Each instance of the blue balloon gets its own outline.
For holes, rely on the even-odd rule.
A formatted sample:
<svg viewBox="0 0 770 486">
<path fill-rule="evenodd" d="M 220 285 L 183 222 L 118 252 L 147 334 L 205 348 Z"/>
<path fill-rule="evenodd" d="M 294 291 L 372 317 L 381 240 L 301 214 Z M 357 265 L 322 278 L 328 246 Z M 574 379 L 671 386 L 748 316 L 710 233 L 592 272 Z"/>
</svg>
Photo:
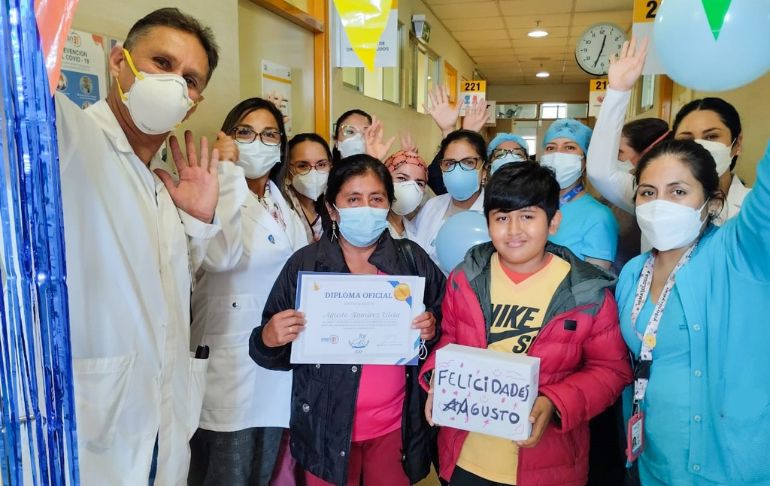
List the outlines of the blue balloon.
<svg viewBox="0 0 770 486">
<path fill-rule="evenodd" d="M 749 83 L 770 70 L 770 0 L 735 0 L 731 2 L 716 40 L 704 9 L 703 0 L 670 0 L 662 3 L 657 13 L 653 30 L 653 46 L 667 75 L 680 84 L 699 91 L 721 91 L 733 89 Z"/>
<path fill-rule="evenodd" d="M 464 211 L 448 218 L 441 227 L 437 235 L 435 244 L 440 267 L 447 273 L 453 270 L 463 259 L 470 248 L 478 244 L 490 241 L 486 219 L 483 214 L 476 211 Z"/>
</svg>

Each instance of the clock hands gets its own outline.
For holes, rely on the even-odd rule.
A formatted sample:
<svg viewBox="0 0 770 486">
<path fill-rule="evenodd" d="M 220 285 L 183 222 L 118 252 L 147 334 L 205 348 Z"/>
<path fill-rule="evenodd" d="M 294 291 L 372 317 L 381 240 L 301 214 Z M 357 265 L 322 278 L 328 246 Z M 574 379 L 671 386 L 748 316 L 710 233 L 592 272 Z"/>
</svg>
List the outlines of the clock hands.
<svg viewBox="0 0 770 486">
<path fill-rule="evenodd" d="M 600 50 L 597 56 L 596 60 L 594 64 L 594 67 L 596 67 L 599 59 L 600 59 L 604 47 L 606 42 L 607 36 L 605 35 L 603 39 L 602 46 L 601 44 Z"/>
</svg>

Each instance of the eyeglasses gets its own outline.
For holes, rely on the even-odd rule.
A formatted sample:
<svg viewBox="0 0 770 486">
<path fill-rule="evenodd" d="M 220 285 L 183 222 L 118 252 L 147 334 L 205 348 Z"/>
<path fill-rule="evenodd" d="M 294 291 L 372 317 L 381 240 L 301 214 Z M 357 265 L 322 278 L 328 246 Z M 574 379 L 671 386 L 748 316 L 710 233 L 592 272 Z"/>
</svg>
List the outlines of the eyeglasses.
<svg viewBox="0 0 770 486">
<path fill-rule="evenodd" d="M 363 134 L 365 130 L 369 128 L 368 126 L 361 128 L 351 125 L 342 125 L 340 128 L 339 133 L 342 139 L 346 139 L 354 136 L 357 134 Z"/>
<path fill-rule="evenodd" d="M 250 127 L 246 126 L 237 126 L 230 131 L 230 135 L 237 141 L 243 143 L 252 143 L 259 137 L 262 143 L 269 146 L 275 146 L 281 144 L 281 132 L 274 128 L 266 128 L 261 132 L 257 132 Z"/>
<path fill-rule="evenodd" d="M 313 164 L 307 161 L 300 161 L 291 164 L 292 171 L 297 175 L 304 175 L 309 173 L 313 169 L 321 173 L 326 173 L 330 171 L 331 165 L 330 161 L 326 159 L 322 159 L 317 161 Z"/>
<path fill-rule="evenodd" d="M 509 154 L 515 155 L 525 159 L 527 158 L 526 152 L 522 149 L 507 149 L 499 148 L 494 150 L 492 154 L 492 160 L 500 159 L 504 157 Z"/>
<path fill-rule="evenodd" d="M 481 161 L 482 161 L 481 157 L 468 157 L 459 160 L 451 159 L 442 159 L 440 162 L 440 167 L 443 172 L 450 172 L 454 170 L 456 166 L 460 166 L 462 170 L 471 171 L 476 170 L 479 166 Z"/>
</svg>

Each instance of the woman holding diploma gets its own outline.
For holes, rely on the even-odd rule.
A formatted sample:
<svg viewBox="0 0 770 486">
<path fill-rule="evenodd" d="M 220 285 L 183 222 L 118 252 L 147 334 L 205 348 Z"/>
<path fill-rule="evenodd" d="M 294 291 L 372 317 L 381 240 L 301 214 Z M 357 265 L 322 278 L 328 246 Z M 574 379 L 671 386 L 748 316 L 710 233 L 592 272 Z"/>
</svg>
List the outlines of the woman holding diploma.
<svg viewBox="0 0 770 486">
<path fill-rule="evenodd" d="M 384 164 L 369 155 L 361 154 L 344 159 L 331 169 L 326 192 L 326 201 L 333 225 L 319 241 L 296 252 L 282 270 L 265 305 L 261 326 L 254 329 L 250 341 L 250 355 L 260 366 L 277 370 L 294 369 L 290 424 L 292 455 L 309 473 L 309 485 L 334 485 L 399 486 L 417 482 L 428 474 L 430 463 L 429 428 L 421 412 L 426 398 L 417 381 L 419 366 L 290 364 L 291 346 L 306 326 L 304 314 L 296 310 L 297 274 L 302 271 L 379 275 L 418 275 L 425 278 L 424 312 L 414 320 L 413 325 L 430 346 L 437 337 L 441 301 L 445 281 L 442 273 L 419 246 L 408 240 L 393 240 L 387 229 L 387 216 L 394 199 L 392 178 Z"/>
</svg>

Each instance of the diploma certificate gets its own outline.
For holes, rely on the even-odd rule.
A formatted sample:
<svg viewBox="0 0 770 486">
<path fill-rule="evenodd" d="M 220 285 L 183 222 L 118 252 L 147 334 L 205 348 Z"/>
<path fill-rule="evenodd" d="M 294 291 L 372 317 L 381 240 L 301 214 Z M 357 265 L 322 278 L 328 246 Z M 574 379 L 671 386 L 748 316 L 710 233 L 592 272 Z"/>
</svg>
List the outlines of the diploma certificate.
<svg viewBox="0 0 770 486">
<path fill-rule="evenodd" d="M 423 299 L 425 282 L 424 277 L 408 276 L 337 274 L 332 273 L 300 272 L 297 287 L 297 309 L 306 315 L 306 327 L 292 344 L 291 363 L 338 364 L 412 364 L 417 362 L 421 343 L 420 331 L 411 327 L 412 320 L 424 311 Z"/>
</svg>

